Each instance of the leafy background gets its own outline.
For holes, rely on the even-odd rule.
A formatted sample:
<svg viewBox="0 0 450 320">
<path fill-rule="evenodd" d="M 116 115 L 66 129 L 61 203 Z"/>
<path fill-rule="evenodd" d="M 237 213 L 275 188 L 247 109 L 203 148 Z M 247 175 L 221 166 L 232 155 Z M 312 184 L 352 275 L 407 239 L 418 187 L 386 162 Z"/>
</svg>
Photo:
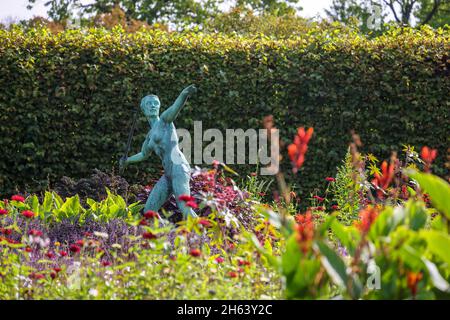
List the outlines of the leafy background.
<svg viewBox="0 0 450 320">
<path fill-rule="evenodd" d="M 315 131 L 301 176 L 303 192 L 321 184 L 324 177 L 335 173 L 335 168 L 343 159 L 352 129 L 361 135 L 365 150 L 386 159 L 392 150 L 399 150 L 404 143 L 419 147 L 426 145 L 439 149 L 435 172 L 440 175 L 448 174 L 443 165 L 449 141 L 449 31 L 424 27 L 420 30 L 397 27 L 374 39 L 353 32 L 336 29 L 314 30 L 300 37 L 283 40 L 215 34 L 187 33 L 170 33 L 154 30 L 129 34 L 118 28 L 108 31 L 103 29 L 69 30 L 55 34 L 44 28 L 0 30 L 0 194 L 26 190 L 32 192 L 41 190 L 64 175 L 79 178 L 91 174 L 94 168 L 107 171 L 117 168 L 117 161 L 124 151 L 133 111 L 138 110 L 140 99 L 149 92 L 159 94 L 163 110 L 174 101 L 183 87 L 194 82 L 199 89 L 176 121 L 176 127 L 193 130 L 193 120 L 203 121 L 203 128 L 262 128 L 262 117 L 272 114 L 284 140 L 290 140 L 299 126 L 313 126 Z M 151 177 L 159 176 L 162 168 L 155 155 L 149 161 L 126 169 L 125 178 L 147 184 Z M 131 152 L 139 150 L 148 128 L 144 118 L 140 116 Z M 254 171 L 256 166 L 235 166 L 240 173 Z M 287 155 L 283 164 L 287 168 Z"/>
</svg>

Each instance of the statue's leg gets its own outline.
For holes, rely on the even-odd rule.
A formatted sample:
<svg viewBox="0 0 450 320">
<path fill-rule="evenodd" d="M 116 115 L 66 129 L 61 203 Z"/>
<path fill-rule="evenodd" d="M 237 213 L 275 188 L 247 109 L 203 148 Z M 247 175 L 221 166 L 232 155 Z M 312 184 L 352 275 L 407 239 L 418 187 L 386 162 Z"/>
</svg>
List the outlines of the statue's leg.
<svg viewBox="0 0 450 320">
<path fill-rule="evenodd" d="M 144 208 L 144 212 L 149 210 L 158 211 L 169 197 L 171 195 L 170 188 L 170 181 L 164 174 L 156 184 L 152 190 L 147 200 Z"/>
<path fill-rule="evenodd" d="M 186 206 L 184 201 L 179 200 L 179 196 L 184 195 L 190 195 L 190 175 L 189 168 L 185 165 L 178 165 L 173 167 L 172 176 L 172 189 L 175 196 L 178 207 L 183 214 L 185 220 L 188 216 L 197 217 L 196 213 L 190 207 Z"/>
</svg>

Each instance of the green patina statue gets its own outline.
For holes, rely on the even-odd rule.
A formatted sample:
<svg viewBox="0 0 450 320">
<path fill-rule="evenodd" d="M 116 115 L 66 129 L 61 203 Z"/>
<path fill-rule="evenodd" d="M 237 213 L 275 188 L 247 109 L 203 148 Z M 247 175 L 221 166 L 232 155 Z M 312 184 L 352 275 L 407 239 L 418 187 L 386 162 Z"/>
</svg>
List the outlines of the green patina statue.
<svg viewBox="0 0 450 320">
<path fill-rule="evenodd" d="M 128 164 L 142 161 L 148 158 L 152 150 L 161 158 L 165 174 L 161 177 L 152 190 L 147 200 L 144 210 L 149 210 L 158 211 L 169 197 L 174 194 L 179 208 L 182 212 L 185 219 L 189 216 L 197 217 L 195 212 L 182 201 L 178 198 L 182 195 L 190 195 L 190 167 L 186 159 L 178 146 L 178 138 L 175 127 L 173 123 L 177 116 L 189 97 L 198 90 L 194 85 L 190 85 L 183 90 L 172 106 L 167 109 L 159 117 L 160 103 L 159 98 L 155 95 L 149 95 L 143 98 L 140 105 L 141 110 L 149 122 L 150 129 L 141 148 L 141 152 L 130 157 L 123 157 L 120 161 L 120 167 L 123 169 Z"/>
</svg>

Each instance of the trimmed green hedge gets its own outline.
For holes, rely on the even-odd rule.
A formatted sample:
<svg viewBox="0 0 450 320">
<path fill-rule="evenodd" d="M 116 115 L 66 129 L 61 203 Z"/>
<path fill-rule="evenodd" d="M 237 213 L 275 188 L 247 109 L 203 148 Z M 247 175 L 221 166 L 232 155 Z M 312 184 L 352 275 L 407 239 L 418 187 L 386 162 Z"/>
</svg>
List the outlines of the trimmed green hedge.
<svg viewBox="0 0 450 320">
<path fill-rule="evenodd" d="M 332 174 L 343 159 L 352 129 L 361 135 L 366 150 L 380 157 L 388 157 L 391 150 L 399 150 L 402 144 L 411 144 L 418 148 L 424 145 L 439 149 L 436 173 L 443 175 L 446 149 L 449 145 L 449 87 L 449 31 L 395 29 L 383 36 L 374 39 L 338 30 L 311 33 L 302 38 L 279 41 L 267 39 L 250 39 L 220 35 L 170 34 L 158 31 L 130 34 L 115 30 L 66 31 L 55 35 L 44 29 L 25 31 L 14 29 L 10 31 L 0 30 L 0 194 L 7 194 L 17 190 L 36 191 L 64 175 L 75 178 L 89 176 L 95 168 L 110 171 L 123 151 L 131 121 L 131 112 L 138 108 L 141 97 L 149 92 L 159 94 L 164 110 L 187 84 L 195 83 L 199 89 L 197 95 L 191 99 L 176 122 L 177 127 L 192 129 L 194 120 L 203 120 L 203 128 L 260 128 L 263 116 L 273 114 L 283 140 L 292 139 L 298 126 L 311 126 L 315 128 L 304 169 L 300 174 L 301 185 L 309 189 L 322 183 L 324 177 Z M 126 177 L 131 181 L 148 180 L 149 175 L 159 176 L 161 167 L 156 156 L 152 156 L 151 161 L 127 168 Z M 133 143 L 133 151 L 139 150 L 147 129 L 146 121 L 140 117 Z M 255 170 L 236 166 L 237 171 Z"/>
</svg>

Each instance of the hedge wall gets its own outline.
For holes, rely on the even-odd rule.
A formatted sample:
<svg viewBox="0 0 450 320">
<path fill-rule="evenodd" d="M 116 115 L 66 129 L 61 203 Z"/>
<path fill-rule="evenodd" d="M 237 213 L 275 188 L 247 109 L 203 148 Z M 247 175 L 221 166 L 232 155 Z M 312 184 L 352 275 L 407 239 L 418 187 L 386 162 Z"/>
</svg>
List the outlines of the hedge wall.
<svg viewBox="0 0 450 320">
<path fill-rule="evenodd" d="M 272 114 L 284 140 L 291 140 L 298 126 L 313 126 L 315 131 L 303 170 L 300 174 L 301 184 L 307 190 L 321 183 L 324 177 L 333 174 L 343 158 L 350 138 L 349 132 L 352 128 L 361 135 L 366 150 L 386 159 L 392 150 L 400 150 L 403 143 L 418 147 L 425 145 L 439 149 L 436 172 L 443 175 L 446 149 L 449 145 L 449 87 L 449 31 L 395 29 L 381 37 L 370 39 L 353 33 L 336 31 L 311 33 L 302 38 L 279 41 L 261 38 L 252 39 L 219 35 L 185 34 L 170 34 L 158 31 L 130 34 L 117 30 L 66 31 L 55 35 L 44 29 L 25 31 L 14 29 L 9 31 L 0 30 L 0 194 L 6 194 L 19 190 L 36 191 L 64 175 L 76 178 L 90 175 L 94 168 L 112 170 L 123 151 L 131 121 L 131 112 L 136 109 L 142 96 L 148 93 L 159 94 L 163 108 L 173 101 L 184 86 L 193 82 L 200 88 L 176 122 L 177 127 L 192 129 L 194 120 L 203 120 L 203 128 L 260 128 L 263 116 Z M 130 167 L 125 176 L 132 181 L 148 181 L 149 175 L 159 175 L 161 167 L 155 155 L 149 162 Z M 138 151 L 148 128 L 144 118 L 140 117 L 133 143 L 133 151 Z M 234 166 L 238 171 L 245 172 L 255 168 Z"/>
</svg>

